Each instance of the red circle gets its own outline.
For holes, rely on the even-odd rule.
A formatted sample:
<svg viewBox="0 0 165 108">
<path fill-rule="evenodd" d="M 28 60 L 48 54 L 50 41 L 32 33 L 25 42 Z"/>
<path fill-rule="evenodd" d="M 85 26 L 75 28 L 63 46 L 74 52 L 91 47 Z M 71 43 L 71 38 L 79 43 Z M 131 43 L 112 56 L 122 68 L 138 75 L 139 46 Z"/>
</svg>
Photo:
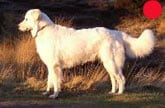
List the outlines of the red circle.
<svg viewBox="0 0 165 108">
<path fill-rule="evenodd" d="M 162 7 L 160 3 L 156 0 L 149 0 L 144 4 L 143 8 L 143 12 L 146 17 L 150 19 L 155 19 L 159 17 L 161 15 L 162 11 Z"/>
</svg>

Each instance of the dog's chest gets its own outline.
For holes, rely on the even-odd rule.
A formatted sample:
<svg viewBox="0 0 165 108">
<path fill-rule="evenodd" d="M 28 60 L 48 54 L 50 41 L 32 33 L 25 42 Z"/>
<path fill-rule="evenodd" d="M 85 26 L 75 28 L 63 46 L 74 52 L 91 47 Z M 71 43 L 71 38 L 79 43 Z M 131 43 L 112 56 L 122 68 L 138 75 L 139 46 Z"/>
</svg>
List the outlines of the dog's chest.
<svg viewBox="0 0 165 108">
<path fill-rule="evenodd" d="M 53 43 L 55 42 L 51 41 L 53 40 L 49 38 L 37 37 L 35 40 L 37 52 L 39 55 L 42 61 L 47 64 L 48 63 L 52 62 L 53 58 L 54 60 L 55 50 L 54 52 L 55 48 L 55 47 Z"/>
</svg>

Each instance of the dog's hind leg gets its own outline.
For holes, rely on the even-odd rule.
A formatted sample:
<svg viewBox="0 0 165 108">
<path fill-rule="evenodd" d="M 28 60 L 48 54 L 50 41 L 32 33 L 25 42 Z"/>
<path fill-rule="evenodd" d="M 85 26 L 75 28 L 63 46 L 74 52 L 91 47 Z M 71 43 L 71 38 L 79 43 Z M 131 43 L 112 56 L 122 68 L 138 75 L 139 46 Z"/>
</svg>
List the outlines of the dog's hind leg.
<svg viewBox="0 0 165 108">
<path fill-rule="evenodd" d="M 118 94 L 122 94 L 124 92 L 125 86 L 125 78 L 123 74 L 121 69 L 118 69 L 118 73 L 119 71 L 118 76 L 115 77 L 118 79 L 119 83 L 118 82 L 119 87 Z"/>
<path fill-rule="evenodd" d="M 114 75 L 109 72 L 108 71 L 110 78 L 112 87 L 110 92 L 108 93 L 110 94 L 114 94 L 116 92 L 117 88 L 117 83 L 115 78 Z M 104 65 L 104 67 L 105 67 L 105 66 Z"/>
<path fill-rule="evenodd" d="M 118 48 L 114 49 L 113 50 L 115 64 L 117 68 L 118 76 L 117 74 L 116 79 L 118 79 L 118 85 L 117 83 L 118 87 L 117 85 L 118 90 L 118 94 L 122 94 L 125 88 L 125 78 L 122 72 L 122 70 L 125 60 L 125 51 L 123 46 L 121 42 L 116 42 L 116 47 Z"/>
<path fill-rule="evenodd" d="M 123 75 L 119 68 L 118 67 L 116 63 L 114 54 L 112 49 L 115 47 L 112 47 L 108 44 L 104 43 L 101 48 L 99 54 L 100 52 L 100 58 L 103 63 L 103 64 L 105 68 L 109 74 L 111 79 L 112 85 L 112 91 L 111 89 L 110 93 L 115 93 L 117 88 L 118 86 L 119 88 L 118 94 L 119 94 L 123 93 L 125 84 L 125 80 Z"/>
<path fill-rule="evenodd" d="M 105 62 L 104 60 L 103 63 L 104 67 L 105 67 L 109 74 L 111 78 L 112 87 L 112 91 L 111 89 L 110 93 L 115 93 L 117 89 L 118 86 L 119 88 L 119 90 L 117 94 L 122 94 L 124 90 L 125 84 L 125 79 L 121 71 L 118 69 L 117 68 L 115 65 L 114 61 L 109 59 L 109 61 Z"/>
</svg>

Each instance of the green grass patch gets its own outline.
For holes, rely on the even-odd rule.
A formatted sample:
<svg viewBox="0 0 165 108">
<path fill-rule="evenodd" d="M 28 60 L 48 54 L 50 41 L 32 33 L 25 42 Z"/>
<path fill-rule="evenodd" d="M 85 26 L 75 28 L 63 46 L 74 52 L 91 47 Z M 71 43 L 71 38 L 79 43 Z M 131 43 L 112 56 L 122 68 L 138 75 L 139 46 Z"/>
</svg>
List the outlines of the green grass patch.
<svg viewBox="0 0 165 108">
<path fill-rule="evenodd" d="M 59 98 L 55 99 L 49 99 L 48 96 L 43 96 L 41 95 L 41 91 L 35 91 L 31 89 L 21 89 L 23 90 L 14 91 L 6 90 L 6 92 L 2 91 L 4 95 L 0 97 L 1 102 L 5 102 L 12 103 L 12 104 L 14 108 L 17 107 L 19 108 L 19 105 L 24 106 L 24 105 L 32 106 L 36 105 L 37 106 L 42 108 L 43 106 L 47 107 L 50 106 L 54 107 L 55 106 L 65 108 L 79 107 L 80 108 L 91 108 L 89 107 L 98 108 L 164 108 L 165 106 L 165 101 L 164 103 L 165 97 L 165 96 L 164 92 L 159 92 L 151 90 L 152 91 L 146 90 L 140 91 L 135 93 L 131 92 L 128 92 L 121 95 L 109 95 L 107 91 L 106 90 L 100 91 L 102 92 L 97 91 L 91 92 L 93 91 L 88 92 L 84 91 L 85 92 L 72 92 L 64 91 L 60 94 Z"/>
</svg>

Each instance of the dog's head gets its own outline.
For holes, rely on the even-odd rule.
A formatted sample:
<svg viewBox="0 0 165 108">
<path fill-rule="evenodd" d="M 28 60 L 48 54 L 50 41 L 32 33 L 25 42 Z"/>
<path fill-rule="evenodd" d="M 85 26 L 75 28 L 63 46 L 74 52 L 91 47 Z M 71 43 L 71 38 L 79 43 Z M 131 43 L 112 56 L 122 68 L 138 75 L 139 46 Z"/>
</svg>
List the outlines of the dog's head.
<svg viewBox="0 0 165 108">
<path fill-rule="evenodd" d="M 32 36 L 34 37 L 38 34 L 37 33 L 41 28 L 50 24 L 52 24 L 52 22 L 46 14 L 42 12 L 38 9 L 30 9 L 32 10 L 28 10 L 25 15 L 24 20 L 19 24 L 18 25 L 20 31 L 31 31 Z"/>
</svg>

